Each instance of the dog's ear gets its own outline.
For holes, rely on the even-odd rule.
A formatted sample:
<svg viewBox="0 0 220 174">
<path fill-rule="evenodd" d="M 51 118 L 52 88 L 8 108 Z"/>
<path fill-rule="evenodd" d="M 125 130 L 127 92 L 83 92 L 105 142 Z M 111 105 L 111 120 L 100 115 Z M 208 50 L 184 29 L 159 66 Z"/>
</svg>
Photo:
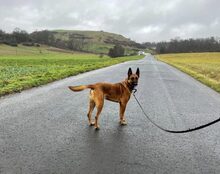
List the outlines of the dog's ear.
<svg viewBox="0 0 220 174">
<path fill-rule="evenodd" d="M 131 74 L 132 76 L 132 70 L 133 69 L 129 68 L 128 72 L 128 76 L 129 78 Z"/>
<path fill-rule="evenodd" d="M 139 68 L 137 68 L 136 73 L 137 76 L 140 77 L 140 72 Z"/>
</svg>

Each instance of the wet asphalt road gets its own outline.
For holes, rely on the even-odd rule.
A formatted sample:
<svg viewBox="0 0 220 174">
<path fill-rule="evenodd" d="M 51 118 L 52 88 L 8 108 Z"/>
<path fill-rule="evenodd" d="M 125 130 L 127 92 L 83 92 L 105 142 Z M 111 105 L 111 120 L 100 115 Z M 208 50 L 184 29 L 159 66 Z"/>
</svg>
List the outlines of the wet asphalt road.
<svg viewBox="0 0 220 174">
<path fill-rule="evenodd" d="M 145 111 L 149 114 L 154 121 L 166 128 L 179 130 L 194 127 L 220 117 L 220 95 L 197 81 L 177 70 L 161 62 L 157 61 L 150 55 L 139 61 L 133 61 L 83 74 L 52 83 L 45 86 L 25 91 L 19 94 L 11 95 L 0 99 L 0 174 L 7 174 L 56 174 L 84 173 L 97 174 L 118 173 L 122 174 L 155 173 L 220 173 L 220 123 L 196 132 L 185 134 L 170 134 L 162 131 L 152 125 L 144 116 L 133 97 L 129 102 L 126 112 L 128 125 L 123 127 L 119 126 L 118 104 L 106 100 L 100 119 L 100 131 L 96 131 L 87 125 L 88 90 L 78 93 L 73 93 L 66 86 L 93 83 L 101 81 L 116 82 L 123 80 L 126 76 L 128 67 L 140 67 L 141 77 L 139 82 L 138 91 L 136 95 L 144 107 Z"/>
</svg>

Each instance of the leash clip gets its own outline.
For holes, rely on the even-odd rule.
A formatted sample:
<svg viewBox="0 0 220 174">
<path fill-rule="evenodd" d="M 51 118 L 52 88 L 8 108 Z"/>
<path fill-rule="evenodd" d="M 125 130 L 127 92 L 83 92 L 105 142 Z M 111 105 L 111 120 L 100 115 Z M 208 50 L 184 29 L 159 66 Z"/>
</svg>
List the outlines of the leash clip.
<svg viewBox="0 0 220 174">
<path fill-rule="evenodd" d="M 137 89 L 133 89 L 133 93 L 134 95 L 137 91 Z"/>
</svg>

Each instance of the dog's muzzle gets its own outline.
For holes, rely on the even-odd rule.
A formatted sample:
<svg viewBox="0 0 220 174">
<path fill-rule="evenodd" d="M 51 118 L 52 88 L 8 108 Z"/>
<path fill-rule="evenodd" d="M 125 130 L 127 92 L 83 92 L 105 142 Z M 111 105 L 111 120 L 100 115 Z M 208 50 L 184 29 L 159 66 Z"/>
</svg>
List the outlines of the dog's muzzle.
<svg viewBox="0 0 220 174">
<path fill-rule="evenodd" d="M 131 85 L 136 86 L 138 85 L 138 83 L 134 83 Z"/>
</svg>

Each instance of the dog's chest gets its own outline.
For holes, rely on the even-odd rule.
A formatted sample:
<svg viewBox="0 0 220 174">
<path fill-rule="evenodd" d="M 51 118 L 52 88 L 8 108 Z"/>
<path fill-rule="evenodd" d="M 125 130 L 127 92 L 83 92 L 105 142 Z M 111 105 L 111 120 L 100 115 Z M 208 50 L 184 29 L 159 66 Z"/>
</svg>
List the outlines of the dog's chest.
<svg viewBox="0 0 220 174">
<path fill-rule="evenodd" d="M 106 95 L 105 98 L 107 100 L 114 102 L 119 102 L 120 100 L 120 98 L 119 97 Z"/>
</svg>

